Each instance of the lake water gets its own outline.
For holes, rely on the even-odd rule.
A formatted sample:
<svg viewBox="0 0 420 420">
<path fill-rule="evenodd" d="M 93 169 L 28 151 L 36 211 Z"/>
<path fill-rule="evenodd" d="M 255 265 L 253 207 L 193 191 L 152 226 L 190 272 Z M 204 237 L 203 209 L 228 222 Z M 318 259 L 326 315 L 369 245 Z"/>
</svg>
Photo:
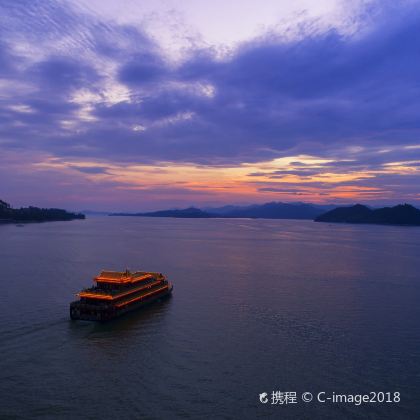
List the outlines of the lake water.
<svg viewBox="0 0 420 420">
<path fill-rule="evenodd" d="M 420 229 L 389 226 L 335 225 L 293 220 L 160 219 L 121 217 L 96 217 L 82 221 L 0 226 L 0 262 L 1 276 L 0 313 L 0 418 L 162 419 L 185 418 L 203 419 L 236 418 L 335 419 L 339 418 L 402 419 L 420 419 Z M 164 272 L 175 285 L 172 298 L 106 324 L 69 321 L 68 305 L 78 291 L 92 283 L 92 277 L 102 269 L 121 270 L 127 268 Z M 360 405 L 315 401 L 319 392 L 342 394 L 364 394 L 373 391 L 400 392 L 400 403 L 367 403 Z M 298 403 L 280 404 L 272 404 L 272 391 L 296 392 Z M 307 404 L 300 399 L 303 392 L 311 392 L 315 399 Z M 267 392 L 267 404 L 261 403 L 258 396 Z"/>
</svg>

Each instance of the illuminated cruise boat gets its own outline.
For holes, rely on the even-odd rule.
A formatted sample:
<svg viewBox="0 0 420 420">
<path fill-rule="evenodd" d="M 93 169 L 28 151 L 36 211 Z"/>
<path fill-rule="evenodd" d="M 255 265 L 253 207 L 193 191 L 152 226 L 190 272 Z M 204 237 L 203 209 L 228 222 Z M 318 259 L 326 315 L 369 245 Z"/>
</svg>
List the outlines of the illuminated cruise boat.
<svg viewBox="0 0 420 420">
<path fill-rule="evenodd" d="M 94 321 L 104 321 L 112 319 L 130 311 L 135 310 L 147 304 L 170 295 L 174 286 L 168 281 L 164 275 L 160 273 L 139 271 L 132 273 L 127 270 L 123 272 L 102 271 L 98 276 L 94 278 L 96 285 L 90 288 L 82 290 L 78 295 L 80 299 L 70 304 L 70 315 L 71 319 L 87 320 Z"/>
</svg>

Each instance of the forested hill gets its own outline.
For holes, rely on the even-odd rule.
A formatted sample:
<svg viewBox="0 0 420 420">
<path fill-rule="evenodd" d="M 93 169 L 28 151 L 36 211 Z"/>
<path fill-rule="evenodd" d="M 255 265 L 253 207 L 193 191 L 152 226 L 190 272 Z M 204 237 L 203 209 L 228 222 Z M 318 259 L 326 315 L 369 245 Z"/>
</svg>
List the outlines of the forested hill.
<svg viewBox="0 0 420 420">
<path fill-rule="evenodd" d="M 0 200 L 0 223 L 31 222 L 58 221 L 66 221 L 76 219 L 85 219 L 85 215 L 80 213 L 72 213 L 62 209 L 29 207 L 16 209 L 11 207 L 7 202 Z"/>
<path fill-rule="evenodd" d="M 359 204 L 349 207 L 340 207 L 327 212 L 317 217 L 315 221 L 319 222 L 342 223 L 359 223 L 382 224 L 407 225 L 416 226 L 420 226 L 420 210 L 409 204 L 403 204 L 392 207 L 387 207 L 375 209 L 370 209 L 369 207 Z"/>
</svg>

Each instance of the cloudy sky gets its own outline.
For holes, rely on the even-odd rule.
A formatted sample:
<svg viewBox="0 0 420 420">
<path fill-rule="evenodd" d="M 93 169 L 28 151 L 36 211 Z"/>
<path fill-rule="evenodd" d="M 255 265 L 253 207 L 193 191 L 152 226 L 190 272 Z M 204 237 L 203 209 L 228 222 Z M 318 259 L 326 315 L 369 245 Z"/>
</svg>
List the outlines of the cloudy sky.
<svg viewBox="0 0 420 420">
<path fill-rule="evenodd" d="M 420 204 L 420 0 L 378 1 L 298 0 L 294 1 L 214 0 L 75 0 L 71 1 L 29 0 L 0 0 L 0 198 L 15 206 L 32 205 L 101 210 L 146 210 L 174 207 L 277 201 L 389 204 L 401 202 Z"/>
</svg>

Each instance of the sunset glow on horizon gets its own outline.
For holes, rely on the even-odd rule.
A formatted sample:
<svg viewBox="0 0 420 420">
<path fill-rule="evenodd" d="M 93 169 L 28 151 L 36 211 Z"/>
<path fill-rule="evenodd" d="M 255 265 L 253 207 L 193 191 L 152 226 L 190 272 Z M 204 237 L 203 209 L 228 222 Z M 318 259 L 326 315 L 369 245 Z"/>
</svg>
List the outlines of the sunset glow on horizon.
<svg viewBox="0 0 420 420">
<path fill-rule="evenodd" d="M 328 203 L 394 204 L 404 202 L 420 204 L 419 56 L 415 40 L 420 34 L 418 1 L 404 1 L 397 3 L 385 1 L 354 2 L 351 8 L 342 1 L 298 1 L 293 7 L 287 2 L 267 1 L 261 9 L 255 1 L 210 2 L 176 1 L 52 1 L 4 2 L 0 5 L 1 34 L 0 43 L 0 198 L 16 206 L 30 205 L 111 211 L 138 211 L 180 207 L 261 203 L 270 201 Z"/>
</svg>

